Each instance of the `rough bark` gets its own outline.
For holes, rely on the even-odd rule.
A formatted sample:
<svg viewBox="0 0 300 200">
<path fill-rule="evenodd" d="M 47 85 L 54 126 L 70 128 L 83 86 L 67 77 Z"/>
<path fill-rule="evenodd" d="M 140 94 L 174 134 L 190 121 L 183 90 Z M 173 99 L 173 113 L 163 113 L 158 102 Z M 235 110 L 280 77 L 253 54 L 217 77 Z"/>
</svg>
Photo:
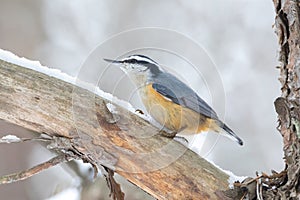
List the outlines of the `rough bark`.
<svg viewBox="0 0 300 200">
<path fill-rule="evenodd" d="M 298 143 L 297 130 L 297 124 L 299 121 L 300 111 L 299 113 L 300 95 L 300 2 L 289 0 L 281 2 L 281 0 L 274 0 L 275 10 L 276 8 L 275 30 L 279 40 L 279 46 L 280 78 L 279 77 L 282 87 L 281 89 L 282 93 L 281 98 L 277 99 L 275 103 L 276 109 L 279 115 L 280 130 L 284 140 L 284 149 L 288 157 L 287 149 L 291 147 L 293 144 Z"/>
<path fill-rule="evenodd" d="M 300 1 L 288 0 L 283 1 L 279 0 L 273 0 L 276 14 L 275 23 L 275 31 L 278 37 L 279 43 L 279 59 L 280 79 L 282 95 L 275 100 L 275 108 L 278 115 L 279 124 L 278 128 L 283 137 L 284 151 L 284 157 L 286 165 L 284 181 L 273 190 L 267 190 L 264 195 L 269 199 L 300 199 L 300 187 L 299 183 L 300 173 L 300 165 L 299 161 L 300 151 L 300 139 L 299 141 L 300 133 Z"/>
<path fill-rule="evenodd" d="M 153 133 L 157 133 L 157 129 L 141 118 L 116 105 L 118 113 L 118 119 L 115 123 L 115 116 L 108 111 L 106 105 L 106 100 L 86 90 L 44 74 L 0 60 L 0 119 L 26 128 L 37 132 L 46 134 L 55 139 L 47 148 L 59 149 L 64 153 L 75 155 L 100 167 L 104 166 L 114 171 L 158 199 L 219 199 L 216 192 L 228 189 L 228 176 L 211 164 L 177 142 Z"/>
</svg>

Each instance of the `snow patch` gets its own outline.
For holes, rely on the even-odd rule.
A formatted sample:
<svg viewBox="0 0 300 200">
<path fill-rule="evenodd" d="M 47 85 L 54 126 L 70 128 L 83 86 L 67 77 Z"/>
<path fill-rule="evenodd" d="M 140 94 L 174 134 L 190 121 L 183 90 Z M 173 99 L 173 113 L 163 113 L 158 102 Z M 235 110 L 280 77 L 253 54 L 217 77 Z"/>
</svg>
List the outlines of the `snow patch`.
<svg viewBox="0 0 300 200">
<path fill-rule="evenodd" d="M 7 136 L 3 136 L 0 140 L 0 143 L 17 143 L 22 141 L 20 138 L 14 135 L 5 135 Z"/>
<path fill-rule="evenodd" d="M 234 187 L 234 182 L 239 181 L 240 183 L 248 177 L 246 176 L 238 176 L 234 174 L 232 174 L 234 173 L 228 170 L 223 170 L 223 172 L 227 174 L 228 176 L 229 174 L 228 184 L 229 182 L 229 186 L 232 190 Z"/>
<path fill-rule="evenodd" d="M 46 199 L 49 200 L 62 200 L 66 199 L 73 200 L 80 200 L 80 191 L 79 189 L 74 187 L 75 188 L 69 188 L 49 198 Z"/>
<path fill-rule="evenodd" d="M 114 113 L 118 113 L 117 108 L 116 110 L 116 106 L 111 103 L 107 103 L 106 105 L 109 111 L 114 114 Z"/>
<path fill-rule="evenodd" d="M 73 84 L 75 82 L 76 78 L 70 76 L 65 73 L 64 73 L 57 69 L 52 69 L 45 66 L 42 66 L 39 61 L 35 61 L 29 60 L 23 57 L 19 57 L 11 52 L 1 49 L 0 50 L 0 59 L 14 64 L 22 66 L 26 68 L 34 70 L 48 75 L 65 81 Z"/>
<path fill-rule="evenodd" d="M 41 65 L 39 61 L 35 61 L 29 60 L 23 57 L 19 57 L 16 55 L 8 51 L 1 49 L 0 50 L 0 59 L 10 63 L 14 64 L 30 69 L 40 72 L 49 76 L 54 77 L 69 83 L 76 85 L 80 87 L 88 90 L 93 93 L 98 95 L 126 109 L 135 114 L 137 114 L 135 110 L 131 104 L 125 101 L 121 100 L 109 93 L 105 92 L 99 88 L 99 87 L 94 84 L 90 83 L 80 80 L 76 77 L 71 76 L 65 73 L 60 70 L 51 68 Z"/>
<path fill-rule="evenodd" d="M 247 178 L 247 176 L 238 176 L 236 175 L 232 172 L 228 170 L 225 170 L 220 167 L 210 160 L 208 161 L 212 164 L 217 168 L 229 176 L 228 180 L 229 186 L 232 190 L 234 187 L 233 183 L 237 181 L 241 182 Z"/>
</svg>

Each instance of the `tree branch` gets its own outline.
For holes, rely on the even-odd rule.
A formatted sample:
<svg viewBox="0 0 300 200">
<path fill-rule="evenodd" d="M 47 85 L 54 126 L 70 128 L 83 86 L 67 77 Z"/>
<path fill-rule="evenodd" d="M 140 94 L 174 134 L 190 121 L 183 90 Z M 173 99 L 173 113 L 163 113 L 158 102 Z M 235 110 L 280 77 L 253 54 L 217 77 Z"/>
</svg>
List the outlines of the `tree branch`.
<svg viewBox="0 0 300 200">
<path fill-rule="evenodd" d="M 220 199 L 215 192 L 228 189 L 228 180 L 229 176 L 187 148 L 173 140 L 160 136 L 157 129 L 141 118 L 114 104 L 118 113 L 118 120 L 112 120 L 111 113 L 107 111 L 106 100 L 86 90 L 44 74 L 0 60 L 0 88 L 1 92 L 0 101 L 0 119 L 40 133 L 44 133 L 56 139 L 48 148 L 53 148 L 62 152 L 71 152 L 78 157 L 99 167 L 104 166 L 114 171 L 158 199 Z"/>
<path fill-rule="evenodd" d="M 7 175 L 0 177 L 0 185 L 3 184 L 13 183 L 19 181 L 23 180 L 41 172 L 42 171 L 61 163 L 70 161 L 73 158 L 68 155 L 59 155 L 45 162 L 31 168 L 27 170 L 21 172 L 8 175 Z"/>
</svg>

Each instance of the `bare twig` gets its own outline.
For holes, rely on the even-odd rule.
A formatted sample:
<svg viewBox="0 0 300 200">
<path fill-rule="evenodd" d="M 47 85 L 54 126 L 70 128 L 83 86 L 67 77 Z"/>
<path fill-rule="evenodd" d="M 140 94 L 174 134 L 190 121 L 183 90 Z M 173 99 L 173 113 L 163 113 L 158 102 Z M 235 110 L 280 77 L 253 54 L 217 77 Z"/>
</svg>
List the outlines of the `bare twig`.
<svg viewBox="0 0 300 200">
<path fill-rule="evenodd" d="M 23 180 L 28 178 L 42 171 L 61 163 L 66 162 L 67 162 L 73 159 L 71 156 L 67 155 L 59 155 L 43 163 L 33 167 L 27 170 L 20 172 L 7 175 L 0 177 L 0 185 L 2 184 L 6 184 L 15 182 Z"/>
<path fill-rule="evenodd" d="M 42 141 L 46 142 L 50 141 L 50 138 L 39 137 L 35 138 L 20 138 L 15 135 L 7 135 L 0 138 L 0 144 L 5 143 L 9 144 L 12 143 L 17 143 L 29 141 Z"/>
<path fill-rule="evenodd" d="M 261 183 L 261 179 L 258 179 L 256 183 L 256 191 L 257 199 L 259 200 L 263 200 L 262 195 L 261 197 L 262 193 L 262 189 L 261 186 L 262 188 Z"/>
</svg>

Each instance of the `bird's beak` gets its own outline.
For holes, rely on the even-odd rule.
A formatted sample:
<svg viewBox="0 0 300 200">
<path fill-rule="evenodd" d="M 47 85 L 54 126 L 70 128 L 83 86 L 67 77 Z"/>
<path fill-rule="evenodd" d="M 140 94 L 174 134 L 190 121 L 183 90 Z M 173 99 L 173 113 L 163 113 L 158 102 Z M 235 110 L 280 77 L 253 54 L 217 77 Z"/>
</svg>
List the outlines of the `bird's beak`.
<svg viewBox="0 0 300 200">
<path fill-rule="evenodd" d="M 104 58 L 103 60 L 110 63 L 115 64 L 122 64 L 122 61 L 114 60 Z"/>
<path fill-rule="evenodd" d="M 243 145 L 243 141 L 235 134 L 232 132 L 233 133 L 228 133 L 227 136 L 228 137 L 232 140 L 237 142 L 238 144 L 242 146 Z"/>
</svg>

